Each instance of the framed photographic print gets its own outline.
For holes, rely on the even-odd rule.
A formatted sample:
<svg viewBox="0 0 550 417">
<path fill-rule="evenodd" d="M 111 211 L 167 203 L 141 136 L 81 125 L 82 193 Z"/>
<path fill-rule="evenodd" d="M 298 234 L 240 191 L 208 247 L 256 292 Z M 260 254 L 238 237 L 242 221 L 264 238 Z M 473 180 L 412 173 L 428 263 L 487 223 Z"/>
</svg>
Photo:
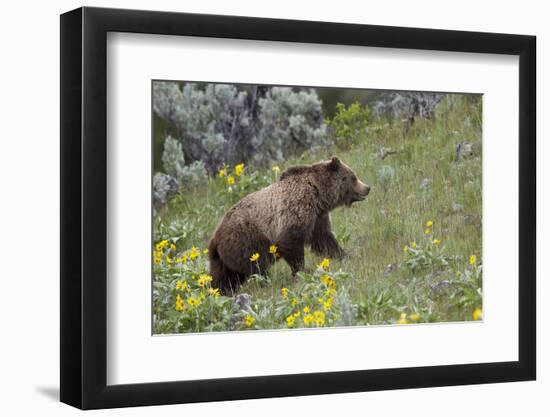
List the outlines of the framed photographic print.
<svg viewBox="0 0 550 417">
<path fill-rule="evenodd" d="M 535 38 L 530 36 L 128 10 L 81 8 L 61 15 L 61 401 L 85 409 L 531 380 L 536 376 L 535 257 Z"/>
</svg>

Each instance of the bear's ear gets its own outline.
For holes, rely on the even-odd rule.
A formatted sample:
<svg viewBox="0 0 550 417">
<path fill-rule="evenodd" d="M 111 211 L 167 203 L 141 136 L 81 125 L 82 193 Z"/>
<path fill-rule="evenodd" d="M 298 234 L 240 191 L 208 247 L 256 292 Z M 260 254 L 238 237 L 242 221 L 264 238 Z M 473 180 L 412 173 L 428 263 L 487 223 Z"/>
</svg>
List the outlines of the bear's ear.
<svg viewBox="0 0 550 417">
<path fill-rule="evenodd" d="M 328 166 L 329 170 L 334 171 L 336 171 L 340 165 L 340 161 L 338 157 L 334 156 L 333 156 Z"/>
</svg>

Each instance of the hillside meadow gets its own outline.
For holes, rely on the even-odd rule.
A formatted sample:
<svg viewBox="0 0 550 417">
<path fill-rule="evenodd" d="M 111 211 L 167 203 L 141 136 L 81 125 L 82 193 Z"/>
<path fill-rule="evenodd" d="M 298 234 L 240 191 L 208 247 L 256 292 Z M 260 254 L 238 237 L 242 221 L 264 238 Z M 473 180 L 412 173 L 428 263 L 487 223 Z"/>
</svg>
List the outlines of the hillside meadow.
<svg viewBox="0 0 550 417">
<path fill-rule="evenodd" d="M 201 184 L 183 189 L 153 216 L 153 333 L 170 333 L 370 325 L 397 325 L 478 320 L 482 318 L 482 227 L 481 98 L 463 95 L 447 95 L 430 118 L 416 118 L 412 124 L 390 117 L 369 119 L 343 143 L 312 149 L 275 165 L 257 167 L 244 163 L 222 165 Z M 323 259 L 306 250 L 306 269 L 294 279 L 286 262 L 280 261 L 266 274 L 252 276 L 233 297 L 227 297 L 211 286 L 207 260 L 208 242 L 216 226 L 226 211 L 244 196 L 275 181 L 285 169 L 293 165 L 314 163 L 336 155 L 354 170 L 360 179 L 372 187 L 367 200 L 331 212 L 332 229 L 347 255 L 340 259 Z M 475 145 L 465 153 L 457 152 L 457 145 L 466 142 Z M 336 117 L 328 121 L 337 128 Z"/>
</svg>

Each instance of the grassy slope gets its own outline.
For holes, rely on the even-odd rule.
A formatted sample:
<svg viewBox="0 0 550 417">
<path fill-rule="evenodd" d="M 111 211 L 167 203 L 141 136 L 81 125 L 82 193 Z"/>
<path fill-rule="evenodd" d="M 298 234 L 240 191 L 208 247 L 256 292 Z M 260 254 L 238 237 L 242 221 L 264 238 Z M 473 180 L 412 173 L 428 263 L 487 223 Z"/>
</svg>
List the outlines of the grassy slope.
<svg viewBox="0 0 550 417">
<path fill-rule="evenodd" d="M 353 275 L 350 291 L 353 302 L 371 305 L 364 313 L 364 321 L 370 323 L 387 322 L 403 311 L 421 313 L 432 321 L 471 320 L 471 308 L 460 310 L 451 307 L 445 299 L 433 299 L 431 291 L 434 284 L 453 279 L 457 271 L 467 268 L 469 255 L 475 254 L 481 263 L 482 168 L 480 156 L 457 162 L 455 158 L 455 145 L 462 141 L 481 142 L 481 106 L 462 96 L 450 96 L 439 106 L 435 117 L 430 120 L 418 119 L 406 135 L 400 122 L 380 123 L 369 130 L 366 140 L 345 151 L 329 150 L 322 154 L 312 155 L 304 154 L 301 158 L 287 161 L 281 169 L 299 163 L 308 163 L 327 158 L 331 154 L 336 154 L 356 171 L 357 175 L 373 188 L 367 202 L 357 203 L 351 208 L 336 209 L 332 214 L 333 230 L 349 255 L 343 259 L 332 263 L 331 270 L 341 269 Z M 155 241 L 168 237 L 181 237 L 177 248 L 183 249 L 192 245 L 206 247 L 211 233 L 224 212 L 242 196 L 238 193 L 228 194 L 222 178 L 210 179 L 208 187 L 186 193 L 175 199 L 161 215 L 162 226 L 156 228 Z M 433 220 L 433 238 L 441 239 L 441 250 L 454 259 L 448 268 L 430 268 L 419 273 L 413 273 L 402 264 L 405 258 L 403 247 L 413 241 L 425 243 L 424 226 L 427 220 Z M 253 298 L 273 298 L 284 285 L 290 288 L 294 285 L 288 266 L 280 261 L 270 272 L 271 285 L 261 285 L 256 282 L 245 284 L 241 291 L 251 294 Z M 320 259 L 308 251 L 306 255 L 306 269 L 313 270 Z M 400 151 L 382 160 L 375 154 L 380 147 Z M 398 265 L 394 272 L 387 274 L 385 270 L 389 264 Z M 389 179 L 380 174 L 381 170 L 392 171 Z M 429 186 L 420 187 L 427 179 Z M 261 180 L 256 186 L 263 186 Z"/>
</svg>

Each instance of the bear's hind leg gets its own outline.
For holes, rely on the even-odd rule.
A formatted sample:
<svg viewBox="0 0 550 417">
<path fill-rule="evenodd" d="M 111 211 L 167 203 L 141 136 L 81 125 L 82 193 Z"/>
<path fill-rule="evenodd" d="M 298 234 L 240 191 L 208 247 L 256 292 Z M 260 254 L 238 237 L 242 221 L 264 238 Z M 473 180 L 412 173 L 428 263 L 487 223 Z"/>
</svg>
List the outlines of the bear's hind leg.
<svg viewBox="0 0 550 417">
<path fill-rule="evenodd" d="M 287 262 L 291 269 L 293 276 L 298 272 L 304 269 L 304 246 L 305 244 L 304 233 L 294 231 L 284 236 L 282 236 L 280 241 L 278 250 L 282 258 Z"/>
<path fill-rule="evenodd" d="M 232 295 L 236 293 L 240 287 L 248 278 L 252 274 L 265 274 L 276 258 L 269 253 L 270 241 L 249 225 L 246 225 L 246 233 L 238 233 L 228 230 L 220 229 L 213 239 L 209 248 L 210 264 L 210 271 L 213 278 L 213 286 L 220 289 L 221 292 L 227 295 Z M 256 254 L 260 255 L 257 258 L 252 256 Z"/>
<path fill-rule="evenodd" d="M 219 289 L 220 293 L 223 295 L 231 296 L 236 293 L 242 282 L 243 282 L 245 277 L 239 273 L 231 270 L 224 265 L 222 259 L 210 260 L 210 273 L 213 278 L 211 287 Z"/>
<path fill-rule="evenodd" d="M 212 287 L 219 289 L 220 293 L 223 295 L 231 296 L 236 293 L 240 286 L 246 279 L 246 275 L 235 271 L 229 268 L 220 257 L 216 246 L 211 243 L 209 250 L 209 270 L 212 277 Z"/>
</svg>

